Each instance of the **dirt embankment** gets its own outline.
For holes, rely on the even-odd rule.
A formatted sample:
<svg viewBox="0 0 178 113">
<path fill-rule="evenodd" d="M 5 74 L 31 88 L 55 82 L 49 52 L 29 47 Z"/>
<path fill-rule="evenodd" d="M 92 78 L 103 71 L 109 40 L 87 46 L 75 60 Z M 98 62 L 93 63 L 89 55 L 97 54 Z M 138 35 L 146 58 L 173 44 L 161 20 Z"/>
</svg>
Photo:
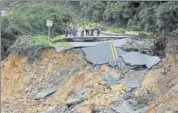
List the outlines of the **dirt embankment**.
<svg viewBox="0 0 178 113">
<path fill-rule="evenodd" d="M 2 113 L 39 113 L 45 110 L 50 107 L 55 107 L 64 104 L 67 100 L 71 98 L 75 91 L 81 89 L 85 89 L 85 94 L 87 99 L 82 102 L 74 107 L 74 112 L 85 113 L 91 113 L 94 106 L 103 109 L 108 107 L 112 103 L 116 101 L 120 95 L 124 94 L 126 88 L 125 84 L 121 82 L 120 84 L 110 87 L 108 87 L 107 83 L 102 79 L 103 75 L 109 75 L 115 77 L 121 76 L 119 70 L 110 69 L 108 65 L 103 65 L 95 70 L 91 65 L 85 61 L 82 50 L 73 50 L 65 52 L 58 53 L 53 50 L 45 50 L 39 59 L 31 64 L 28 63 L 28 59 L 25 57 L 14 56 L 10 56 L 2 62 L 1 68 L 2 76 L 1 80 L 2 82 Z M 153 69 L 148 72 L 145 76 L 143 80 L 142 85 L 134 91 L 134 95 L 144 95 L 144 92 L 149 92 L 153 99 L 150 103 L 146 108 L 145 113 L 176 113 L 178 110 L 178 64 L 176 60 L 176 55 L 167 54 L 167 56 L 164 60 L 166 66 L 158 69 Z M 41 100 L 34 100 L 34 95 L 40 91 L 38 90 L 54 86 L 58 88 L 57 92 L 46 98 Z"/>
</svg>

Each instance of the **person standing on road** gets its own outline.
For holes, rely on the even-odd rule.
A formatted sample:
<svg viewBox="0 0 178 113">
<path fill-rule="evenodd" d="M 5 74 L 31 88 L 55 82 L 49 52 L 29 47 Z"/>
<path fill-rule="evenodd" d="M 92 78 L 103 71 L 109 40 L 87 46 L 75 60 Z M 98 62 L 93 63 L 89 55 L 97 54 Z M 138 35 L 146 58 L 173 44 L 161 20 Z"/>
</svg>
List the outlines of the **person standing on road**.
<svg viewBox="0 0 178 113">
<path fill-rule="evenodd" d="M 84 22 L 83 24 L 82 22 L 81 34 L 81 36 L 84 36 L 85 26 Z"/>
<path fill-rule="evenodd" d="M 86 35 L 87 37 L 89 34 L 89 25 L 86 25 L 85 29 Z"/>
<path fill-rule="evenodd" d="M 67 28 L 67 37 L 70 36 L 72 36 L 72 23 L 70 23 Z"/>
<path fill-rule="evenodd" d="M 65 31 L 65 37 L 68 37 L 68 28 L 66 26 Z"/>
<path fill-rule="evenodd" d="M 99 22 L 96 27 L 97 32 L 97 36 L 99 36 L 101 31 Z"/>
<path fill-rule="evenodd" d="M 73 25 L 72 28 L 72 34 L 74 37 L 77 36 L 77 31 L 78 33 L 77 26 Z"/>
<path fill-rule="evenodd" d="M 92 22 L 91 29 L 91 36 L 94 36 L 95 26 L 94 22 L 93 24 Z"/>
</svg>

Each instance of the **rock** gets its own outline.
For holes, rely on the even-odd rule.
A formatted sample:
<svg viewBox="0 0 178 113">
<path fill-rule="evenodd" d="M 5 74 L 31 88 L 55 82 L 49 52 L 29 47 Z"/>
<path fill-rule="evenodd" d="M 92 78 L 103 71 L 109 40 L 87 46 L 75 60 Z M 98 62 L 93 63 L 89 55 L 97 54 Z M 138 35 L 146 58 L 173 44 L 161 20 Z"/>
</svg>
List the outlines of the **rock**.
<svg viewBox="0 0 178 113">
<path fill-rule="evenodd" d="M 50 113 L 66 113 L 66 112 L 68 109 L 67 105 L 59 105 L 61 106 L 57 106 L 53 111 L 53 112 Z"/>
<path fill-rule="evenodd" d="M 131 92 L 132 90 L 132 88 L 127 87 L 125 91 L 127 92 Z"/>
<path fill-rule="evenodd" d="M 46 58 L 42 60 L 46 61 L 44 62 L 46 62 L 50 61 Z"/>
<path fill-rule="evenodd" d="M 83 101 L 81 100 L 83 99 L 71 99 L 67 100 L 66 104 L 69 106 L 77 104 Z"/>
<path fill-rule="evenodd" d="M 104 73 L 108 72 L 108 66 L 104 65 L 101 65 L 99 70 L 102 72 L 106 72 Z"/>
<path fill-rule="evenodd" d="M 37 95 L 33 98 L 37 100 L 39 99 L 46 98 L 44 97 L 48 96 L 53 93 L 57 91 L 57 89 L 55 88 L 49 88 L 45 89 L 41 91 L 37 94 L 35 94 Z"/>
<path fill-rule="evenodd" d="M 23 91 L 27 92 L 25 93 L 30 92 L 30 88 L 25 88 L 25 90 Z"/>
<path fill-rule="evenodd" d="M 46 111 L 40 113 L 52 113 L 55 108 L 56 107 L 48 107 Z"/>
<path fill-rule="evenodd" d="M 84 99 L 85 97 L 85 89 L 84 88 L 80 88 L 76 90 L 74 95 L 73 98 L 75 98 Z"/>
</svg>

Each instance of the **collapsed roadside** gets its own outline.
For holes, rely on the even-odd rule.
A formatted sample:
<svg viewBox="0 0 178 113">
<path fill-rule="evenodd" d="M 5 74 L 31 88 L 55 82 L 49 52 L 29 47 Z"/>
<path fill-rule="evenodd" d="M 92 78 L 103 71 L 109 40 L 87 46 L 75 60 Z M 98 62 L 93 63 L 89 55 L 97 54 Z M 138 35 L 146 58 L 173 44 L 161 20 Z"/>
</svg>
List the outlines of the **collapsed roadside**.
<svg viewBox="0 0 178 113">
<path fill-rule="evenodd" d="M 17 55 L 11 55 L 2 62 L 2 78 L 3 112 L 7 112 L 10 111 L 14 113 L 27 112 L 39 113 L 40 112 L 50 113 L 65 112 L 78 112 L 83 113 L 90 112 L 88 113 L 97 112 L 120 112 L 124 110 L 131 113 L 136 112 L 160 113 L 169 109 L 173 112 L 177 112 L 177 84 L 176 73 L 178 67 L 174 56 L 166 53 L 166 58 L 163 59 L 162 62 L 154 66 L 150 69 L 145 69 L 145 67 L 139 66 L 124 67 L 124 69 L 130 69 L 125 73 L 119 68 L 111 63 L 107 64 L 94 65 L 88 62 L 85 54 L 82 49 L 68 49 L 63 51 L 57 52 L 53 49 L 49 49 L 45 48 L 39 55 L 38 59 L 33 62 L 27 62 L 29 61 L 27 57 L 21 57 Z M 83 111 L 84 108 L 87 111 Z"/>
</svg>

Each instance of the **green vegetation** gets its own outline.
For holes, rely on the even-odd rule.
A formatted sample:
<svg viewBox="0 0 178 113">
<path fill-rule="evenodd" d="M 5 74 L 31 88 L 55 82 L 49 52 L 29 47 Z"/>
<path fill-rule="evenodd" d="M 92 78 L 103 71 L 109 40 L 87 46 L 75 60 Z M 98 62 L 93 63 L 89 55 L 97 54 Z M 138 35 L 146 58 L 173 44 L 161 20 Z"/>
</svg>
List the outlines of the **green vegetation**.
<svg viewBox="0 0 178 113">
<path fill-rule="evenodd" d="M 1 45 L 2 52 L 2 56 L 5 57 L 8 53 L 8 48 L 12 45 L 15 40 L 18 40 L 18 36 L 28 35 L 32 37 L 32 36 L 41 35 L 47 35 L 47 32 L 48 30 L 46 26 L 46 20 L 49 19 L 53 20 L 53 27 L 51 27 L 51 35 L 52 37 L 56 36 L 60 34 L 63 34 L 67 24 L 68 23 L 74 20 L 72 20 L 74 15 L 73 12 L 71 12 L 65 7 L 61 4 L 45 3 L 33 3 L 28 2 L 30 3 L 21 3 L 11 8 L 9 8 L 8 15 L 7 17 L 3 17 L 1 22 L 2 24 L 1 28 L 2 46 Z M 51 43 L 46 42 L 49 44 Z"/>
<path fill-rule="evenodd" d="M 139 31 L 143 31 L 152 32 L 159 31 L 161 32 L 164 28 L 164 32 L 169 34 L 172 33 L 176 33 L 177 30 L 178 32 L 178 24 L 177 26 L 178 20 L 178 3 L 177 1 L 163 2 L 152 2 L 154 1 L 147 2 L 139 1 L 119 2 L 113 1 L 103 2 L 99 1 L 93 2 L 87 1 L 89 2 L 83 2 L 82 5 L 83 6 L 81 10 L 82 14 L 81 15 L 85 18 L 86 18 L 90 21 L 99 22 L 104 24 L 108 26 L 123 28 L 128 30 Z"/>
<path fill-rule="evenodd" d="M 121 28 L 117 27 L 107 26 L 103 24 L 99 25 L 101 26 L 101 30 L 106 31 L 113 32 L 111 33 L 125 34 L 130 35 L 141 36 L 139 35 L 144 36 L 148 36 L 152 34 L 152 32 L 142 31 L 137 31 L 129 30 L 125 28 Z M 89 25 L 89 26 L 93 23 L 89 21 L 85 21 L 85 22 L 80 22 L 78 25 L 78 27 L 81 27 L 82 25 L 82 23 L 86 24 L 84 25 Z M 92 22 L 96 24 L 98 23 Z"/>
<path fill-rule="evenodd" d="M 52 46 L 53 44 L 52 40 L 46 36 L 45 35 L 43 36 L 36 36 L 32 39 L 35 41 L 35 44 L 40 45 Z"/>
<path fill-rule="evenodd" d="M 54 41 L 61 39 L 64 39 L 66 37 L 64 35 L 60 35 L 55 37 L 51 40 Z"/>
<path fill-rule="evenodd" d="M 54 41 L 58 39 L 61 39 L 65 36 L 61 35 L 53 38 L 54 39 L 48 38 L 49 37 L 44 35 L 32 36 L 28 36 L 22 35 L 24 36 L 19 36 L 17 39 L 11 46 L 8 50 L 11 54 L 15 54 L 24 56 L 28 56 L 29 59 L 33 60 L 39 56 L 43 49 L 47 48 L 56 47 L 60 49 L 69 49 L 71 46 L 72 45 L 68 42 L 60 42 L 54 43 Z"/>
</svg>

